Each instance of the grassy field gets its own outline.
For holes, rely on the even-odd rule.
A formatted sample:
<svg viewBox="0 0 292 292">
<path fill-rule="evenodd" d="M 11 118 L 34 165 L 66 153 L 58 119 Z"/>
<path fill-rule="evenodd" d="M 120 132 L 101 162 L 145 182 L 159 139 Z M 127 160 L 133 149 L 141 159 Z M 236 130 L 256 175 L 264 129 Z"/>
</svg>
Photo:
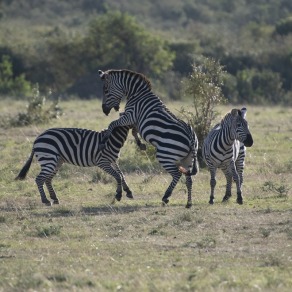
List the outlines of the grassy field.
<svg viewBox="0 0 292 292">
<path fill-rule="evenodd" d="M 268 107 L 249 107 L 247 116 L 255 144 L 247 152 L 243 191 L 244 205 L 235 204 L 235 192 L 227 205 L 221 203 L 225 188 L 225 179 L 220 171 L 218 175 L 214 206 L 209 206 L 209 173 L 203 168 L 194 180 L 193 196 L 194 206 L 190 209 L 185 208 L 187 197 L 184 182 L 179 183 L 166 207 L 161 207 L 161 199 L 170 181 L 170 177 L 135 148 L 132 136 L 122 150 L 120 164 L 136 199 L 130 200 L 124 197 L 121 202 L 112 203 L 115 187 L 114 181 L 100 170 L 64 165 L 54 180 L 54 185 L 61 203 L 59 206 L 47 207 L 43 206 L 34 180 L 41 167 L 34 161 L 26 181 L 13 181 L 28 157 L 35 137 L 46 128 L 58 126 L 91 128 L 97 130 L 107 127 L 111 120 L 117 118 L 118 114 L 113 112 L 108 118 L 102 114 L 100 101 L 89 101 L 60 102 L 65 115 L 47 125 L 7 128 L 0 129 L 0 291 L 178 291 L 291 291 L 292 283 L 292 203 L 292 108 Z M 25 102 L 0 101 L 1 119 L 8 119 L 25 109 Z M 176 102 L 169 105 L 174 111 L 187 104 Z M 219 109 L 222 115 L 232 108 L 227 106 Z"/>
</svg>

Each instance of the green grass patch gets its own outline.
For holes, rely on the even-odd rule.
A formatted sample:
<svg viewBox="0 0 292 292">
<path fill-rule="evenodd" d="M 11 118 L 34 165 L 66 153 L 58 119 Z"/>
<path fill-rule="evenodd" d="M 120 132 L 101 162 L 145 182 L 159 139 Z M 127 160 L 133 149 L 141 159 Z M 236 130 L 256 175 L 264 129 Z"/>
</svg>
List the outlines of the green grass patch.
<svg viewBox="0 0 292 292">
<path fill-rule="evenodd" d="M 25 182 L 13 180 L 29 155 L 34 139 L 45 127 L 30 126 L 0 131 L 0 266 L 0 290 L 7 291 L 51 290 L 56 291 L 73 290 L 96 291 L 285 291 L 290 291 L 292 284 L 291 251 L 292 230 L 291 211 L 291 190 L 292 174 L 290 170 L 291 159 L 288 154 L 291 149 L 291 125 L 292 109 L 272 107 L 249 107 L 248 118 L 255 143 L 247 152 L 243 189 L 244 204 L 240 207 L 236 202 L 235 185 L 230 201 L 226 204 L 221 203 L 225 190 L 225 179 L 222 172 L 218 171 L 214 206 L 208 204 L 210 191 L 208 170 L 203 168 L 193 180 L 193 207 L 186 210 L 187 193 L 183 181 L 178 184 L 166 207 L 161 206 L 161 199 L 171 180 L 170 176 L 146 158 L 135 159 L 136 148 L 130 137 L 122 150 L 120 165 L 133 192 L 134 200 L 130 200 L 123 194 L 122 201 L 112 204 L 116 187 L 115 181 L 95 168 L 83 168 L 64 165 L 53 182 L 61 205 L 49 207 L 43 206 L 34 180 L 41 168 L 34 160 Z M 112 119 L 117 117 L 115 113 L 105 118 L 101 112 L 99 101 L 73 101 L 62 103 L 64 114 L 59 120 L 51 122 L 47 127 L 64 126 L 84 127 L 98 130 L 106 127 Z M 168 105 L 173 109 L 180 109 L 181 102 Z M 230 107 L 220 107 L 222 116 Z M 5 110 L 14 103 L 0 104 Z"/>
</svg>

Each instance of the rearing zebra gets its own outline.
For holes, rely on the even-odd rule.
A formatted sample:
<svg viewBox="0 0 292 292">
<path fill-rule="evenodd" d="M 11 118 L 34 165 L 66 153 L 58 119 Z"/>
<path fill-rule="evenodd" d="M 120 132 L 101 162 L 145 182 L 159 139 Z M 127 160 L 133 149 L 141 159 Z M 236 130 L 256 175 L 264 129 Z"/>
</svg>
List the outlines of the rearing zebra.
<svg viewBox="0 0 292 292">
<path fill-rule="evenodd" d="M 216 172 L 217 168 L 221 168 L 225 175 L 227 183 L 226 186 L 226 192 L 223 201 L 227 201 L 231 196 L 232 179 L 236 182 L 237 190 L 237 203 L 242 205 L 243 201 L 241 191 L 243 167 L 245 155 L 245 146 L 250 148 L 253 144 L 253 139 L 248 127 L 248 123 L 245 119 L 246 108 L 243 108 L 243 112 L 237 109 L 233 109 L 230 113 L 226 114 L 222 121 L 211 130 L 205 139 L 203 145 L 202 153 L 210 172 L 211 178 L 210 180 L 211 192 L 209 203 L 214 204 L 214 192 L 216 184 Z M 242 148 L 241 143 L 243 143 Z"/>
<path fill-rule="evenodd" d="M 170 112 L 160 99 L 151 91 L 151 83 L 144 75 L 128 70 L 109 70 L 105 72 L 99 70 L 99 74 L 104 84 L 103 88 L 104 94 L 102 108 L 104 113 L 108 115 L 112 108 L 119 110 L 120 103 L 123 96 L 127 96 L 127 101 L 124 114 L 118 119 L 110 123 L 107 134 L 103 137 L 103 144 L 108 136 L 117 126 L 135 125 L 142 138 L 151 143 L 156 149 L 156 157 L 164 169 L 172 176 L 172 180 L 162 199 L 163 203 L 168 203 L 172 193 L 183 172 L 186 176 L 186 184 L 188 192 L 188 199 L 186 207 L 191 207 L 192 203 L 192 180 L 191 175 L 195 175 L 198 171 L 197 157 L 198 141 L 195 133 L 191 126 L 178 118 Z"/>
<path fill-rule="evenodd" d="M 128 134 L 130 126 L 115 128 L 108 140 L 103 151 L 99 151 L 98 146 L 102 138 L 107 133 L 107 129 L 100 132 L 85 129 L 73 128 L 55 128 L 49 129 L 38 136 L 34 142 L 33 148 L 29 158 L 16 178 L 17 180 L 21 180 L 25 179 L 26 175 L 29 170 L 34 154 L 41 166 L 41 170 L 39 174 L 36 178 L 36 183 L 40 193 L 42 204 L 51 205 L 51 203 L 47 198 L 43 186 L 45 182 L 48 189 L 50 196 L 54 204 L 59 204 L 59 200 L 57 197 L 52 185 L 52 180 L 55 175 L 63 163 L 67 163 L 85 167 L 98 166 L 117 180 L 117 188 L 115 197 L 120 200 L 122 196 L 122 186 L 128 198 L 133 198 L 132 193 L 127 184 L 117 162 L 121 147 L 123 146 Z M 132 132 L 138 146 L 143 150 L 144 147 L 137 135 L 137 131 L 134 127 Z"/>
</svg>

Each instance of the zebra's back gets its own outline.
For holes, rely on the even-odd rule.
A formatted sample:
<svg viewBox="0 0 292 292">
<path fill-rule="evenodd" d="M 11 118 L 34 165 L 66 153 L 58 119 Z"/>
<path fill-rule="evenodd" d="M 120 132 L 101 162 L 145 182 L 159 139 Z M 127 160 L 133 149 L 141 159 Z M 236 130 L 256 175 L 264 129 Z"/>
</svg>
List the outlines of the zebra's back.
<svg viewBox="0 0 292 292">
<path fill-rule="evenodd" d="M 97 132 L 92 130 L 76 128 L 52 128 L 47 130 L 37 137 L 34 143 L 33 149 L 37 158 L 41 156 L 54 156 L 62 158 L 65 162 L 79 166 L 87 167 L 88 166 L 95 166 L 103 156 L 112 161 L 115 161 L 118 157 L 121 148 L 126 140 L 129 129 L 129 127 L 118 127 L 112 134 L 107 142 L 103 151 L 98 151 L 98 146 L 105 131 Z"/>
</svg>

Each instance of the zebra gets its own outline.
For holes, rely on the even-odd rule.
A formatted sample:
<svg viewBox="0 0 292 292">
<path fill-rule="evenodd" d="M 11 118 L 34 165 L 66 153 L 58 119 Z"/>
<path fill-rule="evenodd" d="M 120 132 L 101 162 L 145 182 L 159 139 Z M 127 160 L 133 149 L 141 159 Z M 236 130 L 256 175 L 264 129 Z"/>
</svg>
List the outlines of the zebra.
<svg viewBox="0 0 292 292">
<path fill-rule="evenodd" d="M 52 180 L 63 163 L 67 163 L 83 167 L 97 166 L 115 178 L 117 185 L 115 198 L 121 201 L 122 193 L 122 187 L 128 198 L 133 199 L 132 192 L 126 182 L 123 174 L 119 167 L 117 160 L 121 149 L 125 142 L 131 127 L 126 126 L 116 128 L 111 134 L 107 142 L 103 151 L 98 151 L 98 146 L 101 140 L 108 130 L 106 129 L 99 132 L 78 128 L 52 128 L 45 131 L 36 138 L 29 158 L 15 179 L 18 180 L 24 180 L 31 165 L 34 155 L 37 159 L 41 167 L 41 171 L 37 176 L 35 180 L 40 194 L 42 203 L 50 207 L 52 202 L 48 200 L 44 191 L 43 185 L 46 184 L 51 199 L 53 204 L 60 204 L 52 185 Z M 140 149 L 144 149 L 145 145 L 141 143 L 135 128 L 133 128 L 132 133 Z"/>
<path fill-rule="evenodd" d="M 243 204 L 241 187 L 243 179 L 243 172 L 245 153 L 245 147 L 251 147 L 253 144 L 253 139 L 248 127 L 248 123 L 245 118 L 246 109 L 244 107 L 243 110 L 232 109 L 230 113 L 227 113 L 220 123 L 215 126 L 208 134 L 203 143 L 202 152 L 203 157 L 209 169 L 211 177 L 210 181 L 211 191 L 209 203 L 214 204 L 214 192 L 216 184 L 216 174 L 217 168 L 221 168 L 225 175 L 227 183 L 226 186 L 226 192 L 222 202 L 228 201 L 231 196 L 232 179 L 236 182 L 237 192 L 237 204 Z"/>
<path fill-rule="evenodd" d="M 124 113 L 120 118 L 110 123 L 108 127 L 108 131 L 101 142 L 100 148 L 110 134 L 117 126 L 135 125 L 142 138 L 151 144 L 156 148 L 156 157 L 163 168 L 172 176 L 172 180 L 165 193 L 162 199 L 162 204 L 167 204 L 174 189 L 182 175 L 185 174 L 186 178 L 186 185 L 188 193 L 187 208 L 192 207 L 192 175 L 196 175 L 198 171 L 197 153 L 198 147 L 198 140 L 195 132 L 190 125 L 175 116 L 166 106 L 159 97 L 152 92 L 151 83 L 143 74 L 128 70 L 124 69 L 120 70 L 108 70 L 104 72 L 99 69 L 99 75 L 103 83 L 103 89 L 104 95 L 102 105 L 103 113 L 108 115 L 113 107 L 118 112 L 122 97 L 126 95 L 127 101 Z"/>
</svg>

